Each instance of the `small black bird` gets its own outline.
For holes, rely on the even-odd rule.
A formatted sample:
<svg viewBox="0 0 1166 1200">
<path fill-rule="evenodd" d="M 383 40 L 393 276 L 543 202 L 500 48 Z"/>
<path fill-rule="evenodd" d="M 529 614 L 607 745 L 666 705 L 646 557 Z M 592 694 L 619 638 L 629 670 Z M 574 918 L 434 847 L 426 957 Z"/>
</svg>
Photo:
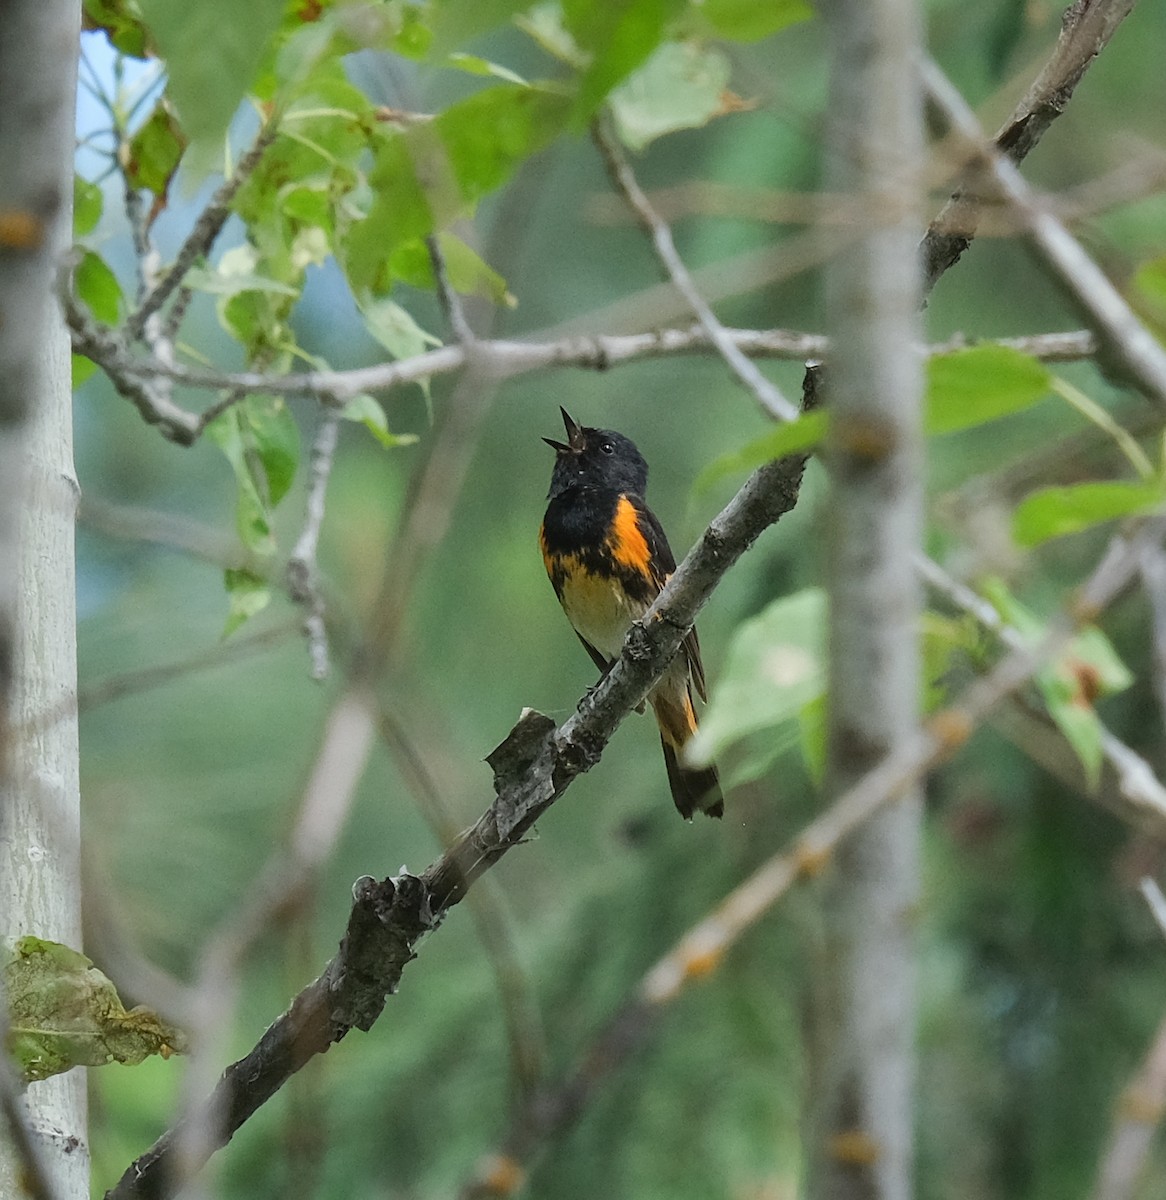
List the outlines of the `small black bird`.
<svg viewBox="0 0 1166 1200">
<path fill-rule="evenodd" d="M 661 525 L 644 500 L 648 474 L 646 462 L 630 439 L 616 432 L 580 426 L 561 409 L 568 438 L 566 443 L 543 438 L 557 453 L 540 534 L 540 544 L 547 572 L 564 612 L 597 667 L 605 673 L 620 655 L 627 630 L 647 609 L 677 566 Z M 693 686 L 703 701 L 707 695 L 695 628 L 686 637 L 676 658 L 648 697 L 658 722 L 673 800 L 681 815 L 688 820 L 698 809 L 718 819 L 725 811 L 716 768 L 690 768 L 681 763 L 684 748 L 698 728 L 691 695 Z"/>
</svg>

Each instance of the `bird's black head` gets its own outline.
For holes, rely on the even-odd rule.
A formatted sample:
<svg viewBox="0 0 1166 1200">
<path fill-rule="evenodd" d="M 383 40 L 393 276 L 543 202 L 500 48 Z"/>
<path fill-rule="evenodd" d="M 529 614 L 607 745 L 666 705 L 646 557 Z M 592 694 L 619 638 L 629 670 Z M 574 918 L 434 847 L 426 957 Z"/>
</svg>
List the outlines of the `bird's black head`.
<svg viewBox="0 0 1166 1200">
<path fill-rule="evenodd" d="M 548 438 L 542 439 L 557 452 L 548 496 L 553 499 L 573 488 L 613 491 L 643 496 L 646 490 L 648 474 L 647 464 L 631 440 L 614 431 L 579 426 L 564 409 L 560 409 L 569 440 L 565 444 Z"/>
</svg>

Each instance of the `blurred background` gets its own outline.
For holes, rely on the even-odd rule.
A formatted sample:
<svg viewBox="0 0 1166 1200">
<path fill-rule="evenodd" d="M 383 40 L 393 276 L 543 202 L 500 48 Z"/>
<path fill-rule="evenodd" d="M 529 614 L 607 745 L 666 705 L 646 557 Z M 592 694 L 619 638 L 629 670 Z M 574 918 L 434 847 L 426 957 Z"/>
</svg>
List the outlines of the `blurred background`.
<svg viewBox="0 0 1166 1200">
<path fill-rule="evenodd" d="M 385 589 L 397 599 L 391 665 L 379 687 L 398 745 L 376 749 L 344 834 L 313 895 L 255 948 L 229 1044 L 241 1055 L 336 949 L 356 877 L 422 870 L 442 849 L 431 804 L 399 766 L 404 744 L 456 828 L 472 823 L 493 797 L 486 757 L 528 705 L 561 721 L 595 678 L 546 581 L 536 544 L 562 404 L 581 423 L 615 428 L 634 439 L 651 465 L 650 499 L 680 557 L 741 480 L 693 489 L 703 467 L 765 431 L 768 422 L 717 359 L 696 355 L 637 363 L 602 373 L 563 369 L 486 388 L 439 379 L 386 397 L 390 428 L 418 441 L 385 452 L 359 426 L 344 426 L 320 544 L 336 670 L 322 685 L 312 681 L 295 609 L 282 597 L 224 642 L 223 567 L 238 562 L 231 467 L 206 438 L 190 450 L 163 442 L 97 373 L 76 394 L 77 466 L 85 500 L 78 542 L 82 761 L 91 947 L 124 941 L 176 976 L 190 977 L 203 939 L 236 905 L 269 853 L 286 837 L 352 650 Z M 731 790 L 723 823 L 676 820 L 651 719 L 629 718 L 602 759 L 484 881 L 482 902 L 503 923 L 519 978 L 502 997 L 498 950 L 484 947 L 469 903 L 449 915 L 370 1034 L 354 1033 L 293 1079 L 214 1162 L 210 1179 L 220 1196 L 420 1200 L 452 1195 L 504 1133 L 515 1096 L 505 1010 L 516 988 L 529 1007 L 525 1033 L 553 1076 L 573 1063 L 644 971 L 682 931 L 809 820 L 821 803 L 795 744 L 760 778 Z M 1066 1200 L 1087 1194 L 1115 1103 L 1166 1010 L 1166 946 L 1136 891 L 1137 878 L 1162 866 L 1162 848 L 1087 801 L 1067 748 L 1063 772 L 1036 766 L 1015 724 L 986 729 L 928 784 L 927 884 L 919 915 L 921 963 L 920 1197 L 948 1200 Z M 819 915 L 813 885 L 798 888 L 742 941 L 715 975 L 680 998 L 646 1049 L 609 1079 L 574 1130 L 546 1154 L 530 1179 L 529 1196 L 784 1200 L 797 1194 Z M 732 86 L 747 110 L 652 144 L 635 167 L 672 221 L 678 247 L 728 325 L 821 330 L 813 269 L 737 294 L 700 270 L 798 238 L 787 198 L 816 189 L 825 81 L 821 27 L 810 21 L 733 54 Z M 504 277 L 518 304 L 473 316 L 498 336 L 646 329 L 683 320 L 644 238 L 615 198 L 588 139 L 561 139 L 482 206 L 467 237 Z M 929 550 L 965 579 L 997 574 L 1036 612 L 1048 615 L 1097 558 L 1106 531 L 1065 539 L 1023 556 L 1007 537 L 1011 505 L 1036 484 L 1102 477 L 1116 469 L 1113 442 L 1052 398 L 1021 415 L 931 443 Z M 1075 229 L 1119 284 L 1166 249 L 1163 184 L 1166 10 L 1146 2 L 1129 18 L 1024 170 L 1033 182 L 1085 207 Z M 1053 44 L 1062 10 L 1050 2 L 929 3 L 932 51 L 993 129 L 1018 99 Z M 1014 335 L 1076 328 L 1079 321 L 1013 237 L 982 237 L 937 288 L 925 313 L 929 339 Z M 812 462 L 797 510 L 764 536 L 722 585 L 699 621 L 707 673 L 715 686 L 733 630 L 771 601 L 820 580 L 822 470 Z M 96 1195 L 165 1128 L 185 1069 L 179 1059 L 91 1072 Z M 1132 595 L 1104 623 L 1139 682 L 1103 708 L 1110 727 L 1162 768 L 1164 727 L 1150 687 L 1146 602 Z M 334 266 L 313 269 L 295 321 L 300 344 L 340 368 L 381 361 Z M 470 86 L 463 76 L 363 53 L 349 61 L 350 77 L 379 104 L 432 111 Z M 1083 364 L 1061 371 L 1152 445 L 1155 426 L 1148 405 Z M 155 231 L 164 259 L 174 252 L 207 195 L 179 180 Z M 240 361 L 204 296 L 192 310 L 184 338 L 217 364 Z M 131 289 L 133 255 L 112 180 L 97 243 Z M 401 557 L 398 528 L 426 463 L 434 479 L 418 554 Z M 535 70 L 529 40 L 503 29 L 472 49 L 521 73 Z M 303 517 L 303 478 L 280 508 L 279 546 L 288 551 Z M 406 291 L 401 301 L 427 330 L 444 330 L 433 295 Z M 85 54 L 99 77 L 113 69 L 103 34 L 85 34 Z M 765 372 L 796 397 L 801 365 L 769 363 Z M 307 451 L 315 414 L 309 401 L 291 401 Z M 1162 1153 L 1143 1196 L 1163 1194 Z M 96 119 L 83 96 L 80 129 Z M 218 250 L 242 238 L 231 224 Z"/>
</svg>

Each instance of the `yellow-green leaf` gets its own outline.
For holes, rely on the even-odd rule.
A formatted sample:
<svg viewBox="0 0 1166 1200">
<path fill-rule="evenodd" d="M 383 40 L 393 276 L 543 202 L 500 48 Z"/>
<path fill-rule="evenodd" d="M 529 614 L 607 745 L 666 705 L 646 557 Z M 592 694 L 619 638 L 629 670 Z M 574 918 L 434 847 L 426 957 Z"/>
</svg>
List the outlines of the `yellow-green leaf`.
<svg viewBox="0 0 1166 1200">
<path fill-rule="evenodd" d="M 130 139 L 126 160 L 123 164 L 127 179 L 133 187 L 147 189 L 155 195 L 160 203 L 164 203 L 171 180 L 177 170 L 188 140 L 164 97 L 155 106 L 151 115 Z"/>
<path fill-rule="evenodd" d="M 1166 501 L 1166 481 L 1159 479 L 1133 481 L 1092 482 L 1074 485 L 1041 489 L 1029 495 L 1017 508 L 1013 516 L 1012 530 L 1014 539 L 1022 546 L 1034 546 L 1053 538 L 1077 532 L 1114 519 L 1156 509 Z"/>
<path fill-rule="evenodd" d="M 418 440 L 414 434 L 394 434 L 390 431 L 384 409 L 371 395 L 362 394 L 355 397 L 346 404 L 340 414 L 343 419 L 364 425 L 379 443 L 386 449 L 412 444 Z"/>
<path fill-rule="evenodd" d="M 809 589 L 773 602 L 757 616 L 743 623 L 734 634 L 720 678 L 715 684 L 699 730 L 689 747 L 690 760 L 708 764 L 730 745 L 756 730 L 772 728 L 797 719 L 806 705 L 821 693 L 825 686 L 826 595 L 819 589 Z"/>
<path fill-rule="evenodd" d="M 80 237 L 92 232 L 96 227 L 101 217 L 103 209 L 103 194 L 100 187 L 78 175 L 74 175 L 73 215 L 74 235 Z"/>
<path fill-rule="evenodd" d="M 97 320 L 112 325 L 120 320 L 123 303 L 123 294 L 115 275 L 102 258 L 95 251 L 86 250 L 75 268 L 73 282 L 76 293 Z"/>
<path fill-rule="evenodd" d="M 778 32 L 789 25 L 809 19 L 815 14 L 807 0 L 702 0 L 693 9 L 709 30 L 717 36 L 743 42 L 756 41 Z"/>
<path fill-rule="evenodd" d="M 668 41 L 659 46 L 645 63 L 611 93 L 610 104 L 620 139 L 633 150 L 641 150 L 657 137 L 679 129 L 701 127 L 725 110 L 725 97 L 730 75 L 730 62 L 718 49 L 701 47 L 690 43 Z"/>
<path fill-rule="evenodd" d="M 25 936 L 3 958 L 3 981 L 10 1012 L 7 1048 L 27 1081 L 41 1080 L 79 1066 L 100 1066 L 114 1061 L 133 1066 L 153 1054 L 165 1056 L 185 1050 L 185 1036 L 149 1009 L 139 1006 L 127 1011 L 110 980 L 82 954 L 62 944 Z"/>
<path fill-rule="evenodd" d="M 828 428 L 829 414 L 823 409 L 801 414 L 795 421 L 782 424 L 738 450 L 720 457 L 703 469 L 695 481 L 694 490 L 698 495 L 725 477 L 752 470 L 765 463 L 784 456 L 813 449 L 822 441 Z"/>
<path fill-rule="evenodd" d="M 1036 359 L 1008 347 L 984 345 L 933 356 L 927 365 L 926 429 L 929 434 L 945 434 L 969 428 L 1017 412 L 1034 404 L 1050 392 L 1052 378 L 1048 368 Z"/>
<path fill-rule="evenodd" d="M 207 144 L 221 138 L 255 75 L 268 42 L 279 27 L 286 0 L 199 0 L 193 3 L 177 3 L 173 0 L 139 0 L 142 17 L 167 64 L 168 90 L 190 139 Z"/>
<path fill-rule="evenodd" d="M 245 569 L 227 569 L 224 573 L 224 581 L 229 603 L 229 612 L 222 635 L 225 639 L 250 618 L 264 609 L 271 600 L 271 589 L 262 578 Z"/>
</svg>

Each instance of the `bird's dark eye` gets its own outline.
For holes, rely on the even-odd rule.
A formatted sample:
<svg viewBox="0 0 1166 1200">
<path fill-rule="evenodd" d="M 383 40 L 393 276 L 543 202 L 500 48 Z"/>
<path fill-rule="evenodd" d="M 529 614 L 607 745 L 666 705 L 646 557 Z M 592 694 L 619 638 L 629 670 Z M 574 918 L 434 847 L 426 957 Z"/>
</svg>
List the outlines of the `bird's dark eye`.
<svg viewBox="0 0 1166 1200">
<path fill-rule="evenodd" d="M 603 454 L 608 455 L 614 454 L 615 450 L 614 443 L 609 440 L 605 440 L 600 443 L 600 449 Z"/>
</svg>

